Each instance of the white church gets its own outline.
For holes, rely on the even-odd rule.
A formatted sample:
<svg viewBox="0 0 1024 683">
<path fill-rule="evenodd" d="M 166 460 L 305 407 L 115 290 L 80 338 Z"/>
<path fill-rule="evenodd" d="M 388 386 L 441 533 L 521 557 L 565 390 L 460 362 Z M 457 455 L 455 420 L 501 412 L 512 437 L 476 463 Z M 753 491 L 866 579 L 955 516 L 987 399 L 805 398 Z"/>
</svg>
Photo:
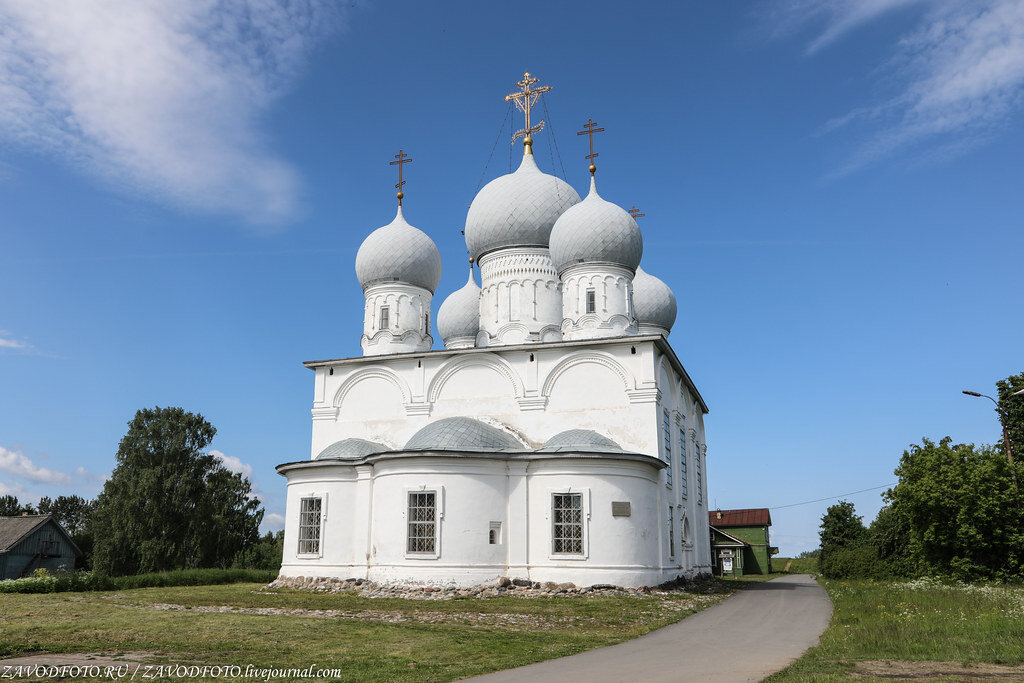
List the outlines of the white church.
<svg viewBox="0 0 1024 683">
<path fill-rule="evenodd" d="M 305 362 L 314 373 L 311 458 L 276 467 L 288 481 L 283 576 L 362 578 L 385 584 L 478 585 L 502 577 L 592 585 L 647 586 L 711 571 L 705 466 L 704 401 L 667 340 L 678 310 L 670 287 L 640 268 L 644 241 L 634 216 L 598 195 L 591 138 L 590 189 L 584 199 L 565 181 L 540 171 L 532 151 L 531 107 L 545 90 L 528 72 L 509 99 L 525 114 L 524 155 L 518 170 L 484 185 L 469 207 L 464 234 L 471 256 L 468 283 L 445 298 L 435 319 L 444 349 L 435 349 L 431 333 L 432 301 L 441 277 L 441 256 L 432 239 L 403 216 L 400 152 L 398 211 L 393 221 L 369 234 L 358 251 L 354 268 L 365 297 L 361 357 Z"/>
</svg>

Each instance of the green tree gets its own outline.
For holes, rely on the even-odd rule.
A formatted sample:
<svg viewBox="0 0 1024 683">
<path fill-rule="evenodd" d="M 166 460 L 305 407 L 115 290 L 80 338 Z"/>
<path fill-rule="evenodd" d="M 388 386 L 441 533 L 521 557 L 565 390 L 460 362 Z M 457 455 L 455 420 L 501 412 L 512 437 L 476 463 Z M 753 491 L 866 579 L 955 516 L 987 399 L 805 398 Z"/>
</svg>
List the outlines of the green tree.
<svg viewBox="0 0 1024 683">
<path fill-rule="evenodd" d="M 226 469 L 206 450 L 216 433 L 215 428 L 200 415 L 187 412 L 180 408 L 155 408 L 138 411 L 121 441 L 117 453 L 117 465 L 99 497 L 93 517 L 94 549 L 94 568 L 99 572 L 118 575 L 186 568 L 229 566 L 236 555 L 258 540 L 258 527 L 264 515 L 247 479 Z"/>
<path fill-rule="evenodd" d="M 833 565 L 839 556 L 840 551 L 856 549 L 864 543 L 866 532 L 861 516 L 856 516 L 854 505 L 847 501 L 840 501 L 828 508 L 822 519 L 820 527 L 820 566 L 822 573 L 828 576 L 840 576 Z"/>
<path fill-rule="evenodd" d="M 913 565 L 925 572 L 966 580 L 993 579 L 1016 579 L 1024 575 L 1024 496 L 1012 483 L 1009 464 L 1004 454 L 996 448 L 953 443 L 948 436 L 937 444 L 927 439 L 904 452 L 896 472 L 900 481 L 884 495 L 908 526 L 909 548 Z"/>
<path fill-rule="evenodd" d="M 1024 456 L 1024 396 L 1012 396 L 1014 392 L 1024 390 L 1024 371 L 1020 374 L 1011 376 L 997 382 L 999 408 L 1005 416 L 1005 423 L 1014 459 L 1019 462 Z M 1024 485 L 1024 480 L 1021 480 L 1020 484 Z M 1017 479 L 1021 479 L 1019 473 Z"/>
<path fill-rule="evenodd" d="M 39 513 L 44 514 L 51 514 L 69 534 L 74 542 L 83 553 L 76 563 L 77 568 L 91 568 L 93 549 L 92 517 L 96 504 L 96 500 L 89 500 L 77 495 L 58 496 L 54 499 L 47 497 L 42 497 L 39 504 Z"/>
<path fill-rule="evenodd" d="M 910 523 L 901 510 L 890 504 L 880 509 L 876 518 L 868 527 L 867 542 L 876 549 L 879 560 L 886 565 L 888 574 L 905 577 L 916 575 L 916 568 L 911 549 Z"/>
<path fill-rule="evenodd" d="M 38 514 L 36 509 L 31 503 L 21 504 L 16 496 L 8 494 L 0 497 L 0 516 L 18 516 L 25 513 L 30 514 Z"/>
<path fill-rule="evenodd" d="M 254 569 L 280 570 L 283 556 L 284 538 L 284 530 L 276 532 L 268 532 L 260 538 L 258 542 L 251 545 L 236 556 L 233 566 L 237 568 Z"/>
</svg>

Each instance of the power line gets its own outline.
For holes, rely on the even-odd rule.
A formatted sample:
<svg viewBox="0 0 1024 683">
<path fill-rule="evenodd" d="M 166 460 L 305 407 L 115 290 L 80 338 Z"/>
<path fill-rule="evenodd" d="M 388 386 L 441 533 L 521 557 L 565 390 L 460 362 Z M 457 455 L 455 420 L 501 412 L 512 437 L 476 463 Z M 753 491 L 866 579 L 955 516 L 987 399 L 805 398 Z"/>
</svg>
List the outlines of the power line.
<svg viewBox="0 0 1024 683">
<path fill-rule="evenodd" d="M 804 505 L 819 502 L 837 499 L 843 497 L 894 486 L 899 482 L 894 482 L 892 483 L 878 486 L 852 492 L 845 493 L 813 500 L 790 504 L 770 507 L 769 509 L 775 510 L 780 509 Z"/>
</svg>

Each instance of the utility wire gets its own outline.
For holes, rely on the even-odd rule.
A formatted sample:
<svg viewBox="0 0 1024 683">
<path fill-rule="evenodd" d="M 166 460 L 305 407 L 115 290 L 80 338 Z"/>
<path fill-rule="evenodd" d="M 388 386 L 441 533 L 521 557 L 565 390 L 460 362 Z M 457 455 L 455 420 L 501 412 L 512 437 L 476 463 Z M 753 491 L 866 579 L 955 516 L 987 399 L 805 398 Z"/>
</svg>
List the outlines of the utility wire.
<svg viewBox="0 0 1024 683">
<path fill-rule="evenodd" d="M 506 111 L 505 117 L 499 130 L 493 146 L 480 178 L 478 185 L 473 194 L 474 198 L 475 197 L 483 183 L 488 168 L 498 143 L 501 138 L 512 109 L 512 103 L 510 102 Z"/>
<path fill-rule="evenodd" d="M 552 140 L 555 152 L 558 156 L 559 164 L 561 166 L 562 174 L 562 179 L 567 181 L 567 177 L 555 136 L 554 129 L 546 103 L 545 95 L 541 94 L 540 98 L 545 114 L 545 119 L 547 120 L 549 132 Z M 552 167 L 554 167 L 554 160 L 552 157 Z M 551 150 L 549 149 L 549 155 Z"/>
<path fill-rule="evenodd" d="M 819 502 L 837 499 L 843 497 L 894 486 L 899 482 L 894 482 L 889 484 L 869 488 L 860 490 L 817 499 L 813 500 L 790 504 L 770 507 L 769 509 L 774 510 L 804 505 Z"/>
</svg>

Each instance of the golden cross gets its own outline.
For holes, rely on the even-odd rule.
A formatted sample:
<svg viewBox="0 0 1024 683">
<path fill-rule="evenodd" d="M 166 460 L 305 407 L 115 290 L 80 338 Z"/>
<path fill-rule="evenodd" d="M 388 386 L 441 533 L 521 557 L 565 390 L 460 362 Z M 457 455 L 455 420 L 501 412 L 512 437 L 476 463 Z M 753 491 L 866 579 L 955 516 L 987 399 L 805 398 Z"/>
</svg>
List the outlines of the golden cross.
<svg viewBox="0 0 1024 683">
<path fill-rule="evenodd" d="M 512 101 L 525 116 L 525 128 L 516 132 L 511 139 L 513 143 L 520 137 L 525 136 L 524 144 L 532 154 L 532 141 L 531 134 L 542 130 L 545 122 L 541 120 L 539 124 L 531 127 L 531 110 L 540 95 L 551 90 L 552 86 L 548 85 L 532 88 L 533 84 L 537 83 L 539 79 L 532 76 L 529 72 L 525 72 L 523 79 L 516 84 L 521 91 L 505 95 L 505 102 Z"/>
<path fill-rule="evenodd" d="M 588 121 L 584 126 L 585 130 L 577 132 L 577 135 L 588 135 L 589 138 L 590 154 L 585 157 L 592 162 L 589 167 L 590 174 L 595 175 L 596 167 L 593 161 L 599 155 L 593 151 L 593 134 L 599 132 L 603 132 L 605 128 L 595 128 L 596 124 L 589 118 Z"/>
<path fill-rule="evenodd" d="M 639 209 L 634 205 L 628 212 L 634 219 L 645 216 L 645 213 L 641 213 Z"/>
<path fill-rule="evenodd" d="M 400 208 L 405 194 L 402 191 L 402 187 L 406 182 L 402 179 L 403 173 L 403 165 L 412 161 L 404 152 L 404 151 L 400 149 L 399 154 L 395 155 L 396 161 L 389 162 L 389 165 L 398 165 L 399 181 L 395 186 L 398 190 L 397 197 Z"/>
</svg>

